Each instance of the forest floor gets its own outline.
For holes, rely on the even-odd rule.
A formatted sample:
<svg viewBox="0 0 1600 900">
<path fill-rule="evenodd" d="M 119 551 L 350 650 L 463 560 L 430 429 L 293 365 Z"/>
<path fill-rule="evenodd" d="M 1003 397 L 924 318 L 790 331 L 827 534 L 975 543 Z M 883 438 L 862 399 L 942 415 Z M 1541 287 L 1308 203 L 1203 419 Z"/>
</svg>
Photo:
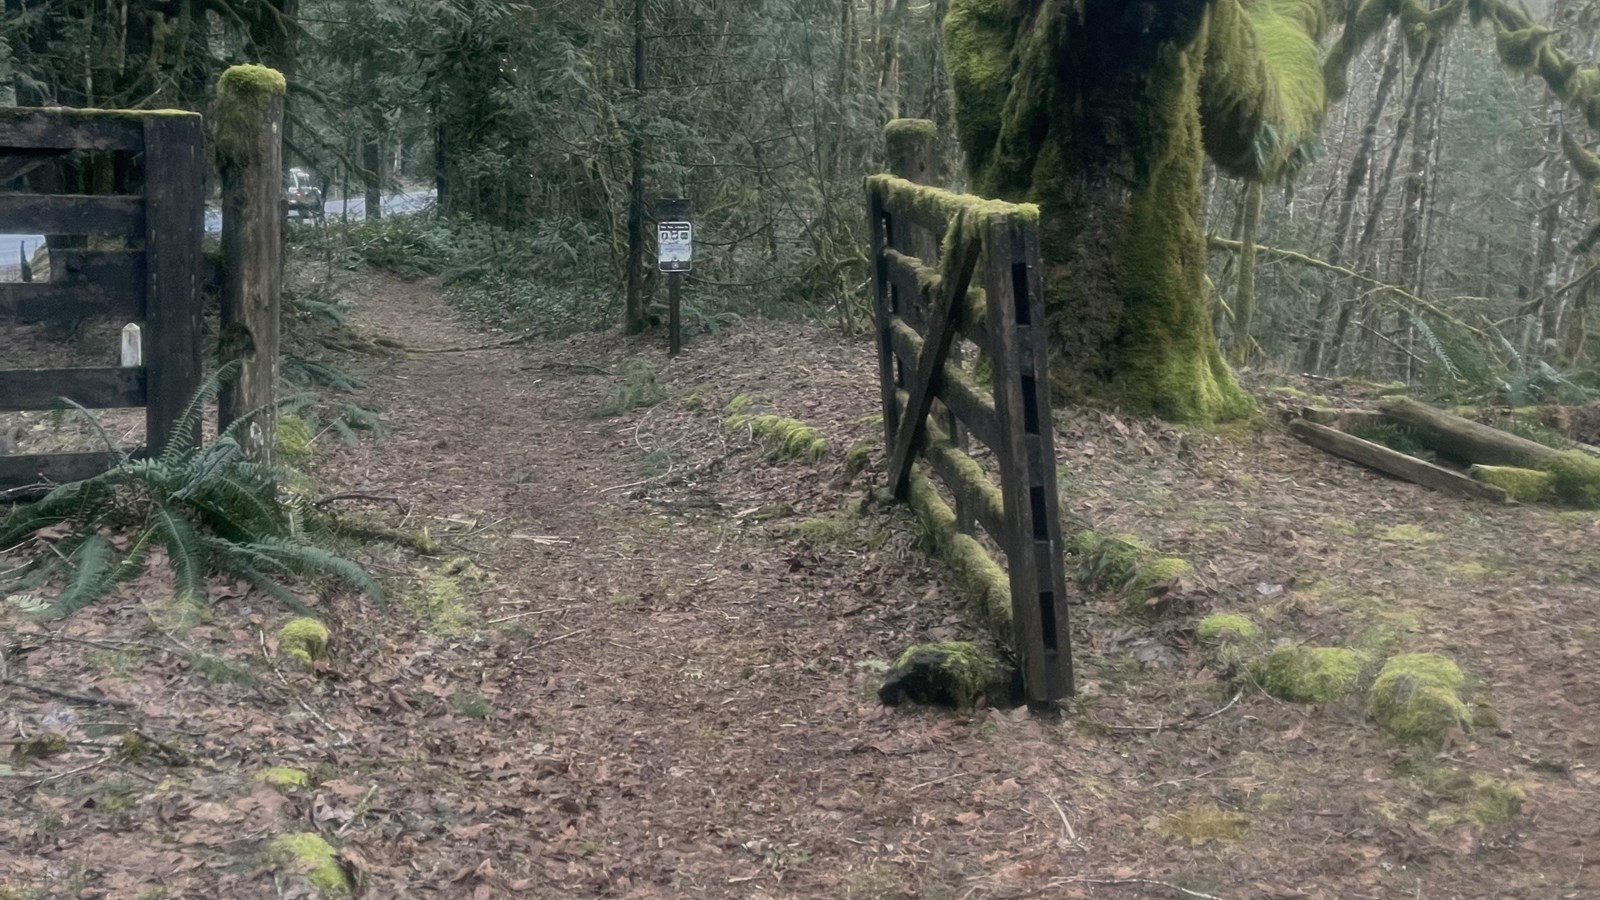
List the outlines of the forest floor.
<svg viewBox="0 0 1600 900">
<path fill-rule="evenodd" d="M 329 356 L 365 381 L 359 400 L 381 408 L 391 433 L 351 449 L 325 438 L 312 469 L 336 509 L 439 541 L 435 556 L 372 548 L 364 561 L 391 588 L 388 612 L 353 596 L 308 597 L 335 632 L 328 657 L 309 673 L 278 663 L 272 649 L 287 612 L 238 586 L 217 584 L 207 610 L 178 609 L 148 580 L 62 623 L 38 623 L 0 604 L 0 740 L 17 746 L 48 732 L 73 742 L 60 755 L 0 761 L 0 897 L 312 897 L 304 877 L 264 853 L 274 836 L 313 831 L 330 841 L 366 896 L 982 898 L 1061 897 L 1568 898 L 1600 896 L 1600 520 L 1600 515 L 1475 503 L 1384 479 L 1301 446 L 1278 427 L 1276 406 L 1299 401 L 1263 387 L 1263 427 L 1211 433 L 1096 411 L 1062 411 L 1057 441 L 1066 510 L 1109 532 L 1132 532 L 1197 565 L 1194 588 L 1157 616 L 1130 614 L 1118 599 L 1085 592 L 1071 608 L 1080 697 L 1059 721 L 1014 712 L 882 708 L 874 695 L 885 666 L 913 641 L 976 637 L 944 572 L 924 554 L 911 516 L 858 503 L 881 473 L 881 451 L 858 478 L 844 474 L 845 449 L 879 437 L 871 346 L 817 326 L 757 321 L 694 341 L 669 363 L 655 338 L 601 334 L 466 352 Z M 1211 610 L 1248 613 L 1273 637 L 1388 652 L 1446 652 L 1468 673 L 1485 724 L 1434 749 L 1400 745 L 1367 720 L 1360 697 L 1316 706 L 1281 704 L 1250 684 L 1229 684 L 1191 635 L 1196 617 Z M 496 341 L 455 317 L 431 282 L 358 281 L 356 328 L 419 348 L 458 348 Z M 821 462 L 772 462 L 748 432 L 724 429 L 722 409 L 739 394 L 818 428 L 831 443 Z M 308 772 L 305 786 L 257 781 L 270 766 Z M 80 694 L 78 702 L 36 693 L 23 684 Z"/>
</svg>

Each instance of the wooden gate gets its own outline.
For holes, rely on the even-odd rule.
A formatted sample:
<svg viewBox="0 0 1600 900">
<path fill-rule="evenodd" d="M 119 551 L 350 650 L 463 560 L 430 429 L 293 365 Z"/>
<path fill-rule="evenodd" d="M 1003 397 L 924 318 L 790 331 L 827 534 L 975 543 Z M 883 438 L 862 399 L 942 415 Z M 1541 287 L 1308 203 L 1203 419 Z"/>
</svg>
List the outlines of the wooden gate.
<svg viewBox="0 0 1600 900">
<path fill-rule="evenodd" d="M 125 249 L 53 249 L 48 283 L 0 283 L 0 325 L 108 317 L 141 324 L 143 366 L 60 369 L 0 370 L 0 412 L 51 409 L 63 396 L 88 408 L 145 407 L 147 447 L 161 449 L 172 436 L 181 412 L 200 382 L 200 244 L 203 228 L 201 117 L 191 113 L 0 108 L 0 231 L 108 238 Z M 138 193 L 79 195 L 17 191 L 21 177 L 74 151 L 101 151 L 123 154 L 127 170 L 143 174 L 130 180 L 143 186 Z M 0 456 L 0 489 L 43 482 L 65 482 L 94 476 L 116 463 L 114 452 Z"/>
<path fill-rule="evenodd" d="M 1057 702 L 1073 693 L 1063 557 L 1050 409 L 1036 209 L 947 192 L 888 175 L 868 179 L 878 349 L 891 490 L 905 500 L 919 449 L 956 499 L 957 523 L 965 530 L 975 521 L 1004 552 L 1009 576 L 1012 644 L 1021 664 L 1027 698 L 1034 705 Z M 984 391 L 950 357 L 959 334 L 978 346 L 992 373 L 992 389 Z M 983 466 L 967 453 L 967 435 L 990 450 L 1001 481 L 999 492 L 985 479 Z M 928 419 L 937 401 L 943 408 L 943 426 Z"/>
</svg>

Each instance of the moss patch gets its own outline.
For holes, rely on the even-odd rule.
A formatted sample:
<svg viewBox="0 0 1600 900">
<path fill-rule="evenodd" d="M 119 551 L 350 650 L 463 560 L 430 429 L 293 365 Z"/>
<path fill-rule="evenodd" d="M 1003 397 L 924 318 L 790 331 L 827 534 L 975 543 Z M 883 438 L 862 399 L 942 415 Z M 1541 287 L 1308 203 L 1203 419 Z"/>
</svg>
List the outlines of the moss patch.
<svg viewBox="0 0 1600 900">
<path fill-rule="evenodd" d="M 1408 524 L 1401 524 L 1384 530 L 1378 534 L 1379 539 L 1390 542 L 1428 544 L 1441 540 L 1441 535 L 1425 530 L 1419 526 Z"/>
<path fill-rule="evenodd" d="M 914 645 L 901 654 L 879 691 L 879 698 L 885 705 L 894 706 L 907 699 L 923 704 L 949 706 L 958 709 L 971 709 L 981 697 L 996 699 L 1009 695 L 1012 678 L 1011 669 L 988 651 L 971 642 L 954 641 Z"/>
<path fill-rule="evenodd" d="M 1452 660 L 1432 654 L 1408 654 L 1393 658 L 1386 663 L 1369 691 L 1368 708 L 1371 715 L 1386 730 L 1403 740 L 1416 741 L 1438 740 L 1451 728 L 1471 729 L 1471 713 L 1461 695 L 1465 679 L 1458 666 Z"/>
<path fill-rule="evenodd" d="M 1364 657 L 1356 651 L 1343 648 L 1323 647 L 1281 646 L 1250 666 L 1251 676 L 1272 696 L 1289 702 L 1308 703 L 1323 703 L 1338 699 L 1356 688 L 1364 668 Z"/>
<path fill-rule="evenodd" d="M 1526 792 L 1521 784 L 1478 773 L 1464 773 L 1448 770 L 1437 770 L 1427 778 L 1427 788 L 1447 801 L 1427 816 L 1427 824 L 1431 829 L 1440 830 L 1462 824 L 1482 826 L 1500 824 L 1508 821 L 1520 811 L 1521 805 L 1526 799 Z"/>
<path fill-rule="evenodd" d="M 1559 453 L 1541 467 L 1552 476 L 1552 486 L 1556 496 L 1566 504 L 1583 509 L 1600 509 L 1600 459 L 1576 450 Z"/>
<path fill-rule="evenodd" d="M 803 519 L 780 526 L 780 531 L 788 536 L 807 541 L 813 544 L 825 544 L 838 542 L 849 536 L 855 531 L 856 523 L 851 518 L 842 516 Z"/>
<path fill-rule="evenodd" d="M 417 576 L 417 590 L 401 600 L 402 604 L 424 621 L 431 632 L 440 635 L 454 635 L 465 631 L 474 619 L 466 598 L 466 584 L 483 580 L 483 573 L 469 561 L 463 558 L 449 562 L 434 570 L 425 570 Z"/>
<path fill-rule="evenodd" d="M 337 860 L 334 848 L 318 835 L 311 833 L 298 833 L 281 836 L 273 840 L 268 849 L 268 855 L 276 863 L 290 867 L 306 877 L 323 897 L 348 897 L 352 895 L 352 885 Z"/>
<path fill-rule="evenodd" d="M 309 777 L 306 771 L 294 768 L 282 767 L 271 767 L 258 772 L 252 776 L 252 781 L 271 785 L 282 788 L 307 787 L 309 783 Z"/>
<path fill-rule="evenodd" d="M 958 586 L 974 608 L 975 616 L 998 641 L 1009 642 L 1012 638 L 1012 610 L 1009 578 L 979 542 L 959 531 L 954 512 L 919 468 L 913 467 L 909 486 L 909 502 L 935 552 L 949 565 L 956 577 Z"/>
<path fill-rule="evenodd" d="M 226 166 L 247 164 L 262 145 L 259 139 L 263 131 L 264 118 L 271 103 L 282 98 L 287 90 L 284 75 L 274 69 L 257 65 L 241 65 L 229 68 L 219 77 L 215 109 L 216 141 L 220 161 Z"/>
<path fill-rule="evenodd" d="M 768 458 L 774 461 L 800 459 L 816 462 L 826 456 L 827 442 L 819 432 L 799 420 L 753 411 L 753 403 L 747 395 L 739 395 L 725 408 L 724 428 L 730 431 L 748 430 L 766 449 Z"/>
<path fill-rule="evenodd" d="M 1203 642 L 1220 642 L 1233 639 L 1244 640 L 1251 640 L 1257 637 L 1259 633 L 1257 626 L 1247 617 L 1239 614 L 1213 614 L 1200 620 L 1196 627 L 1196 636 Z"/>
<path fill-rule="evenodd" d="M 1192 845 L 1198 846 L 1209 842 L 1230 843 L 1242 840 L 1250 831 L 1250 820 L 1245 814 L 1234 811 L 1223 810 L 1213 804 L 1203 804 L 1186 809 L 1164 818 L 1158 827 L 1158 832 L 1164 837 L 1186 841 Z"/>
<path fill-rule="evenodd" d="M 281 656 L 296 659 L 308 668 L 325 655 L 330 635 L 328 628 L 321 622 L 315 619 L 302 617 L 292 620 L 283 626 L 278 635 L 278 649 Z"/>
<path fill-rule="evenodd" d="M 1474 479 L 1504 489 L 1508 499 L 1518 502 L 1537 502 L 1554 497 L 1554 476 L 1548 472 L 1514 467 L 1475 465 L 1470 468 L 1470 474 Z"/>
</svg>

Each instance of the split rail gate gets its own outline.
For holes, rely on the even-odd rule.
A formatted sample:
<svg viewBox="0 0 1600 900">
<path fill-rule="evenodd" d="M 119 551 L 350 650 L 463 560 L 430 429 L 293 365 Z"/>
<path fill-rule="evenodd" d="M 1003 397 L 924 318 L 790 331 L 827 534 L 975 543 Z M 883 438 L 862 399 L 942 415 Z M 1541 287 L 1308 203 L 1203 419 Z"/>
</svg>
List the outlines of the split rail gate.
<svg viewBox="0 0 1600 900">
<path fill-rule="evenodd" d="M 0 412 L 52 409 L 63 396 L 89 409 L 145 407 L 147 447 L 159 449 L 167 443 L 201 377 L 200 244 L 204 225 L 201 116 L 189 113 L 0 108 L 0 231 L 98 237 L 119 249 L 53 249 L 48 283 L 0 283 L 0 325 L 76 320 L 103 316 L 141 324 L 143 366 L 0 371 Z M 107 151 L 136 192 L 96 194 L 34 193 L 15 189 L 22 176 L 78 151 Z M 95 452 L 0 456 L 0 489 L 44 482 L 66 482 L 94 476 L 116 464 L 116 453 Z"/>
<path fill-rule="evenodd" d="M 959 195 L 884 174 L 868 179 L 878 352 L 891 490 L 902 500 L 908 497 L 912 466 L 919 449 L 956 499 L 957 526 L 967 535 L 974 520 L 1005 553 L 1009 578 L 1012 646 L 1020 661 L 1027 701 L 1044 706 L 1073 694 L 1059 505 L 1049 401 L 1037 209 Z M 992 372 L 992 391 L 981 390 L 950 358 L 958 334 L 973 342 L 987 358 Z M 998 496 L 966 449 L 968 436 L 989 448 L 1002 478 Z M 936 399 L 944 411 L 930 421 Z"/>
</svg>

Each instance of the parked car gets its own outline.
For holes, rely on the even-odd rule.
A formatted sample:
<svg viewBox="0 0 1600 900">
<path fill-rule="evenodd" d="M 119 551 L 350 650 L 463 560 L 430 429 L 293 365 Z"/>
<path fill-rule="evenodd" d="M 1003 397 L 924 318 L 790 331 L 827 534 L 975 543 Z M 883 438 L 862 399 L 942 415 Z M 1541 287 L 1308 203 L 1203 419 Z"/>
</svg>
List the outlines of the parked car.
<svg viewBox="0 0 1600 900">
<path fill-rule="evenodd" d="M 315 182 L 310 172 L 302 168 L 295 167 L 288 170 L 285 180 L 285 195 L 289 217 L 302 221 L 320 222 L 324 215 L 324 193 Z"/>
</svg>

